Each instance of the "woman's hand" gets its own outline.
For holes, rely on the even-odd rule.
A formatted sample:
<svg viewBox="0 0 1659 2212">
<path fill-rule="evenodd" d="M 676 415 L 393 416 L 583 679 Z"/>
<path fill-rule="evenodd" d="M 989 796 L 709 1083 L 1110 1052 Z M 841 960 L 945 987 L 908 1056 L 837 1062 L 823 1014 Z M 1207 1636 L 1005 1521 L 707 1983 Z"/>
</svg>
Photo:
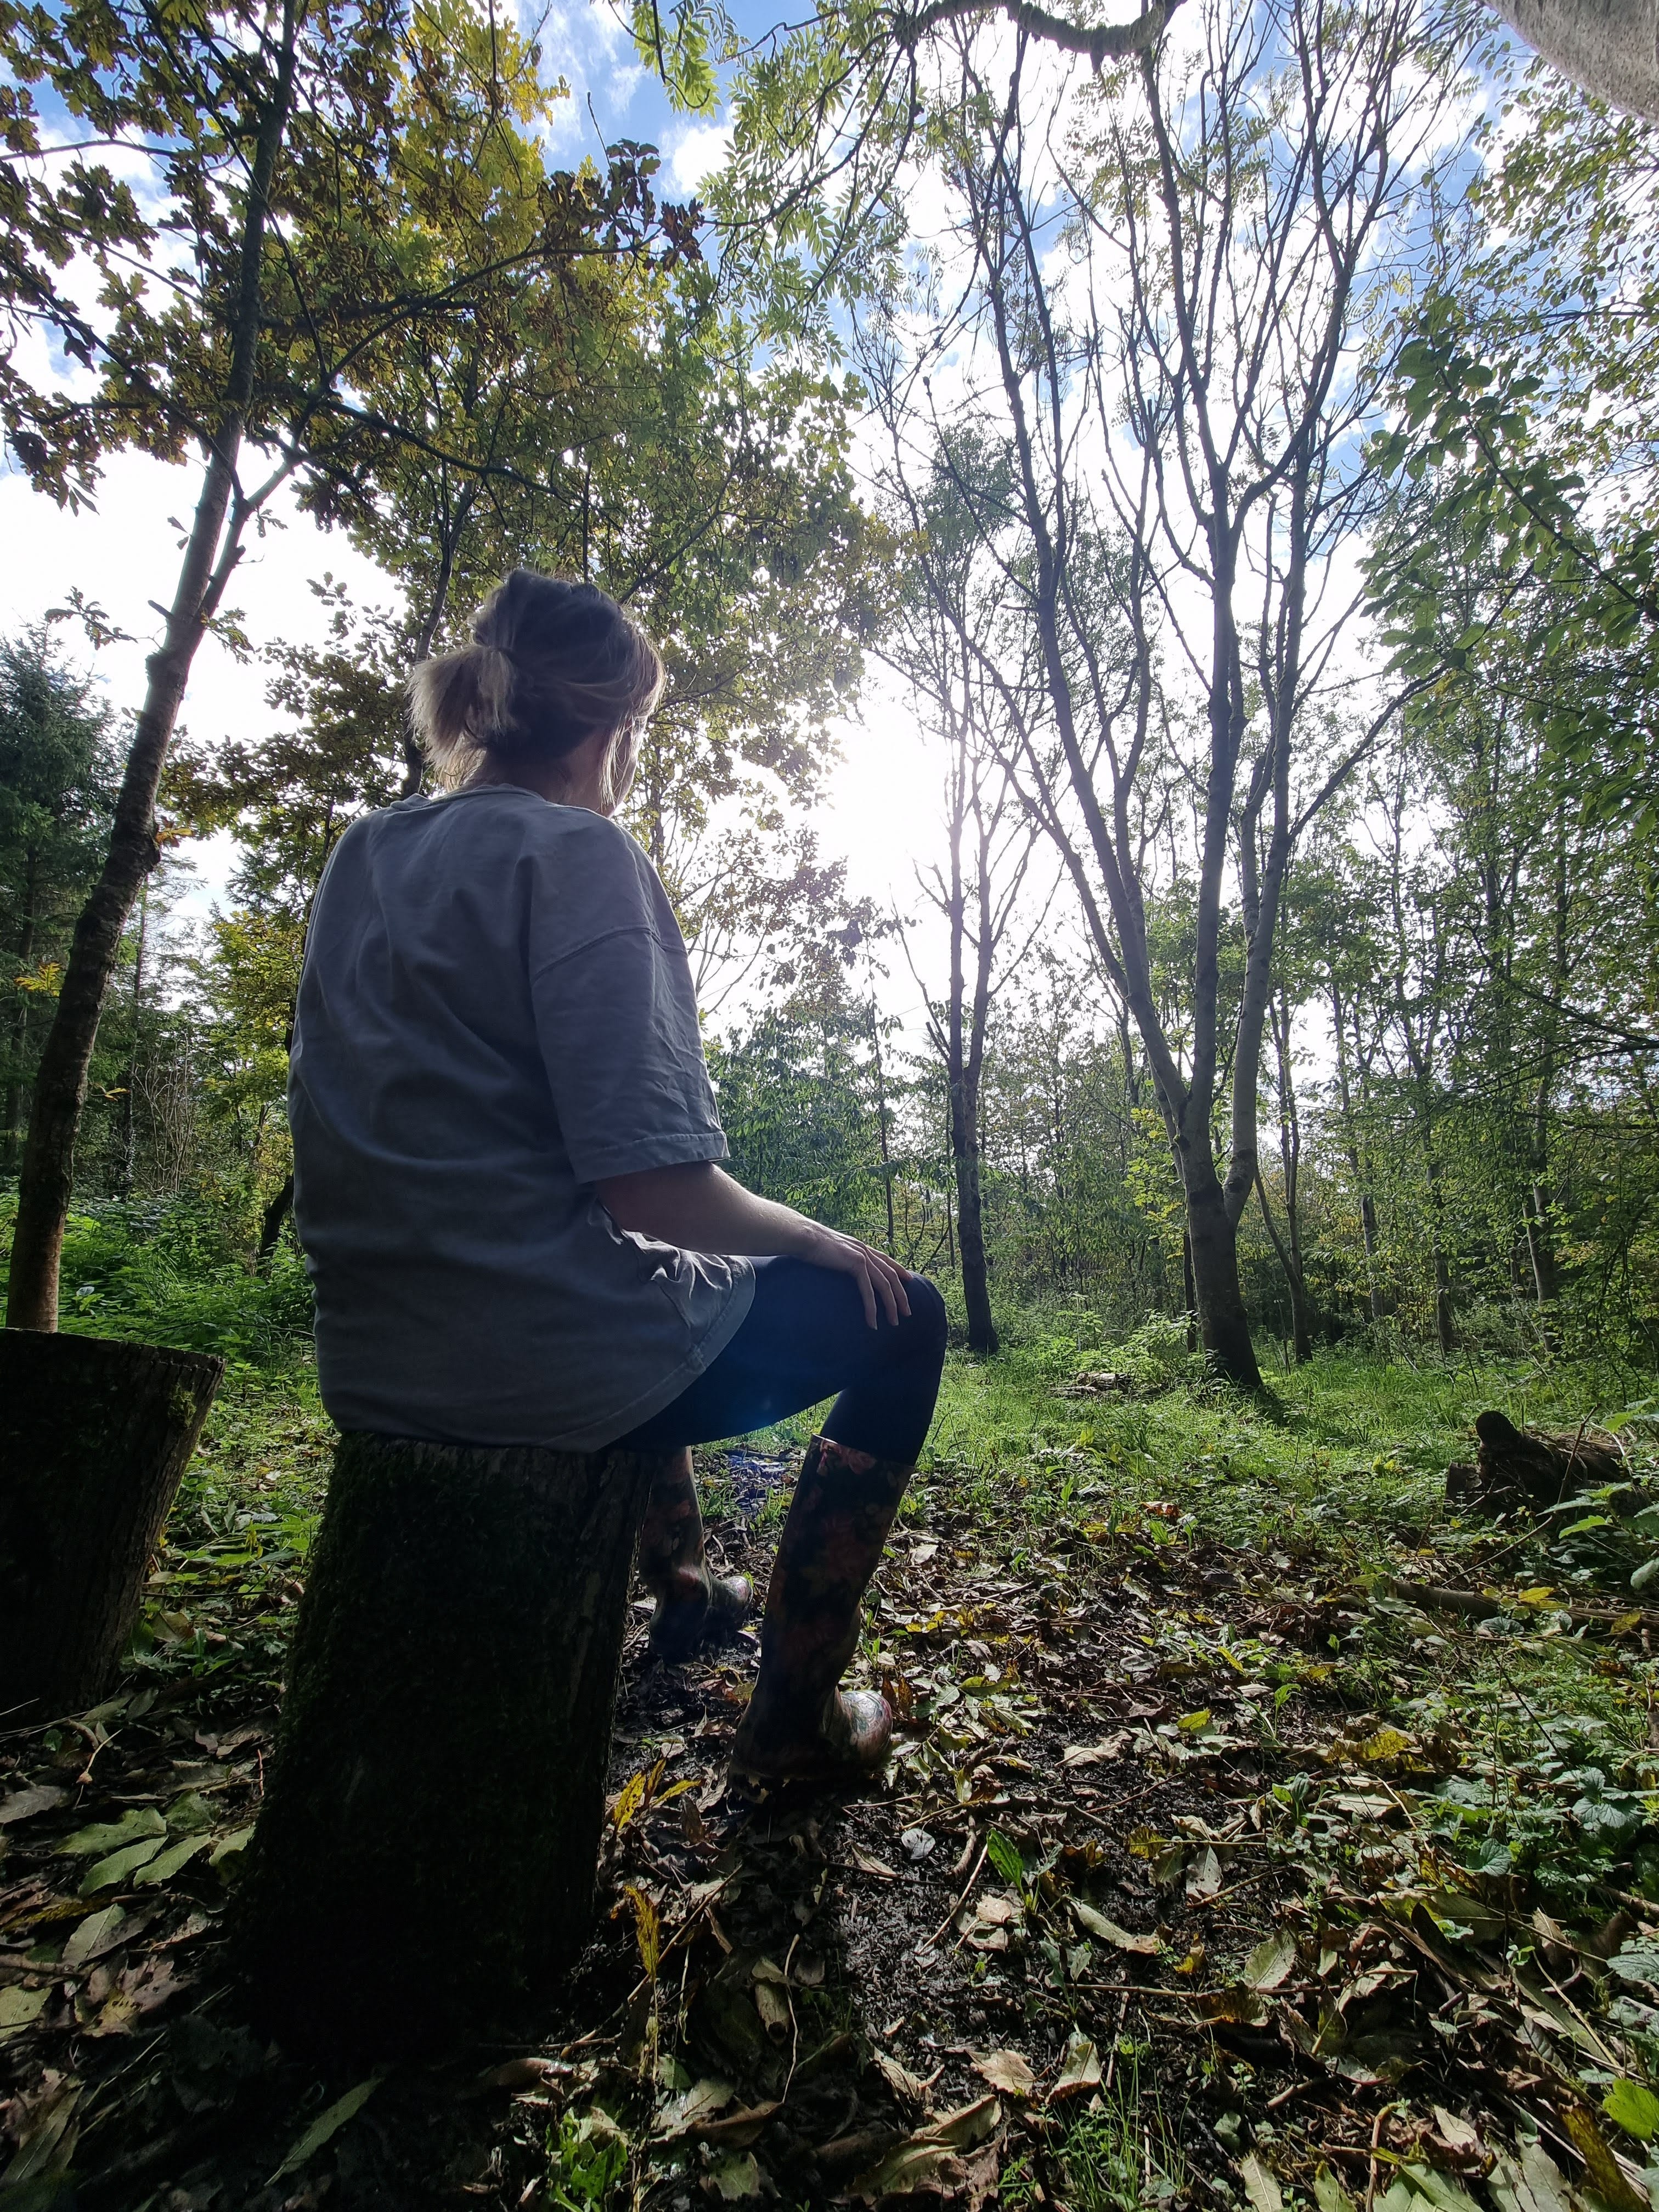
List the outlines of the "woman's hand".
<svg viewBox="0 0 1659 2212">
<path fill-rule="evenodd" d="M 798 1250 L 798 1255 L 811 1264 L 851 1275 L 859 1287 L 867 1325 L 873 1329 L 878 1326 L 878 1306 L 893 1325 L 911 1312 L 906 1290 L 907 1272 L 885 1255 L 849 1237 L 815 1223 L 804 1222 L 810 1233 Z"/>
</svg>

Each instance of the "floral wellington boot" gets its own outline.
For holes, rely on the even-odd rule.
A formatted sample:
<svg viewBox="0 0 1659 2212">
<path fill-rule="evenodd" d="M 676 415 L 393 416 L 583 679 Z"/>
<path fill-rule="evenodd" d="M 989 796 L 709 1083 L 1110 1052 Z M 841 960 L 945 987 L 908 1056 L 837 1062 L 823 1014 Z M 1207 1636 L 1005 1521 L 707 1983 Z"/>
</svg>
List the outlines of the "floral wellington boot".
<svg viewBox="0 0 1659 2212">
<path fill-rule="evenodd" d="M 819 1437 L 808 1448 L 778 1547 L 767 1597 L 758 1679 L 735 1741 L 733 1765 L 763 1778 L 854 1783 L 880 1768 L 890 1745 L 893 1714 L 878 1692 L 839 1690 L 838 1682 L 858 1644 L 861 1597 L 875 1571 L 912 1469 Z"/>
<path fill-rule="evenodd" d="M 702 1527 L 689 1449 L 669 1458 L 652 1480 L 639 1543 L 638 1567 L 641 1578 L 656 1603 L 649 1632 L 651 1649 L 665 1662 L 686 1659 L 704 1638 L 731 1632 L 750 1614 L 753 1601 L 752 1588 L 745 1577 L 712 1577 L 705 1560 Z"/>
</svg>

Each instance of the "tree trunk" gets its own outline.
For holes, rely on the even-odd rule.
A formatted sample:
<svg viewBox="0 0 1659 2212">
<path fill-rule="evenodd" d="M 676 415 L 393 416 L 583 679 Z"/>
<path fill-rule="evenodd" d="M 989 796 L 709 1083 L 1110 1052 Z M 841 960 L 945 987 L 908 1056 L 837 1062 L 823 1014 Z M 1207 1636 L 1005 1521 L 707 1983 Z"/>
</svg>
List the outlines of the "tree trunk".
<svg viewBox="0 0 1659 2212">
<path fill-rule="evenodd" d="M 969 1350 L 979 1355 L 991 1355 L 1000 1348 L 989 1298 L 987 1256 L 983 1231 L 980 1154 L 975 1103 L 965 1096 L 965 1085 L 953 1070 L 950 1087 L 951 1121 L 961 1270 Z"/>
<path fill-rule="evenodd" d="M 263 1209 L 258 1247 L 257 1264 L 261 1270 L 267 1268 L 275 1253 L 283 1227 L 292 1212 L 295 1187 L 295 1173 L 290 1170 L 282 1184 Z"/>
<path fill-rule="evenodd" d="M 1659 32 L 1653 0 L 1503 0 L 1497 12 L 1558 70 L 1594 94 L 1651 122 L 1659 122 Z"/>
<path fill-rule="evenodd" d="M 630 1453 L 474 1448 L 350 1434 L 342 1438 L 295 1630 L 273 1771 L 239 1893 L 239 1945 L 260 2020 L 296 2050 L 356 2058 L 435 2047 L 511 2015 L 576 1954 L 588 1932 L 632 1556 L 655 1458 Z"/>
<path fill-rule="evenodd" d="M 247 513 L 235 495 L 237 463 L 255 381 L 261 304 L 261 266 L 272 173 L 292 103 L 297 0 L 286 0 L 277 75 L 255 143 L 244 216 L 230 362 L 221 416 L 211 441 L 162 642 L 146 661 L 146 696 L 137 716 L 102 870 L 77 919 L 61 991 L 38 1068 L 20 1179 L 6 1320 L 8 1328 L 55 1330 L 63 1235 L 72 1194 L 75 1148 L 102 1006 L 133 899 L 159 856 L 154 816 L 162 770 L 194 658 L 238 561 Z"/>
<path fill-rule="evenodd" d="M 88 1707 L 106 1693 L 118 1669 L 155 1545 L 223 1370 L 219 1358 L 136 1344 L 9 1329 L 0 1333 L 0 1708 L 9 1728 Z"/>
<path fill-rule="evenodd" d="M 1198 1328 L 1202 1347 L 1220 1372 L 1242 1387 L 1258 1390 L 1261 1384 L 1238 1276 L 1236 1226 L 1228 1214 L 1220 1182 L 1212 1170 L 1206 1183 L 1187 1190 L 1187 1212 Z"/>
<path fill-rule="evenodd" d="M 1292 1355 L 1297 1364 L 1307 1364 L 1313 1355 L 1304 1273 L 1299 1248 L 1295 1242 L 1286 1244 L 1273 1216 L 1265 1181 L 1258 1172 L 1256 1186 L 1264 1222 L 1285 1278 L 1291 1310 Z"/>
</svg>

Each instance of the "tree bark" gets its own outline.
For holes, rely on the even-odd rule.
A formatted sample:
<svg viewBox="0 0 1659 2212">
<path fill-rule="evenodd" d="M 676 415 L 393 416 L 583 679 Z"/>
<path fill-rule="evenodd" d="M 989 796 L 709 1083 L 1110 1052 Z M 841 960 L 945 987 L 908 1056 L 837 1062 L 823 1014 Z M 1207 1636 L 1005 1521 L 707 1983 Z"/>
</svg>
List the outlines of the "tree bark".
<svg viewBox="0 0 1659 2212">
<path fill-rule="evenodd" d="M 619 1661 L 635 1543 L 655 1460 L 641 1454 L 474 1448 L 350 1434 L 342 1438 L 296 1626 L 274 1766 L 238 1896 L 239 1948 L 261 2022 L 296 2050 L 356 2059 L 435 2047 L 514 2014 L 578 1951 L 589 1929 Z"/>
<path fill-rule="evenodd" d="M 55 1330 L 64 1228 L 72 1195 L 75 1148 L 101 1010 L 133 898 L 159 856 L 153 817 L 163 767 L 196 652 L 218 609 L 239 555 L 248 513 L 234 498 L 237 463 L 254 386 L 259 334 L 262 261 L 272 174 L 292 100 L 297 17 L 295 0 L 287 0 L 276 78 L 259 126 L 249 179 L 223 410 L 209 448 L 203 481 L 161 644 L 146 663 L 147 690 L 135 724 L 103 869 L 77 920 L 61 992 L 37 1072 L 20 1180 L 7 1311 L 8 1328 Z"/>
<path fill-rule="evenodd" d="M 1244 1388 L 1261 1389 L 1261 1379 L 1238 1275 L 1236 1227 L 1224 1201 L 1221 1183 L 1212 1168 L 1206 1180 L 1187 1185 L 1186 1198 L 1194 1299 L 1200 1345 L 1212 1364 L 1229 1379 Z"/>
<path fill-rule="evenodd" d="M 262 1269 L 268 1267 L 274 1255 L 284 1224 L 292 1212 L 295 1186 L 294 1172 L 290 1170 L 279 1188 L 263 1209 L 258 1248 L 257 1264 Z"/>
<path fill-rule="evenodd" d="M 155 1545 L 223 1370 L 218 1358 L 135 1344 L 12 1330 L 0 1333 L 0 1707 L 9 1728 L 87 1708 L 106 1693 L 118 1669 Z"/>
<path fill-rule="evenodd" d="M 1496 12 L 1557 70 L 1578 85 L 1617 106 L 1651 122 L 1659 120 L 1659 12 L 1653 0 L 1502 0 Z"/>
</svg>

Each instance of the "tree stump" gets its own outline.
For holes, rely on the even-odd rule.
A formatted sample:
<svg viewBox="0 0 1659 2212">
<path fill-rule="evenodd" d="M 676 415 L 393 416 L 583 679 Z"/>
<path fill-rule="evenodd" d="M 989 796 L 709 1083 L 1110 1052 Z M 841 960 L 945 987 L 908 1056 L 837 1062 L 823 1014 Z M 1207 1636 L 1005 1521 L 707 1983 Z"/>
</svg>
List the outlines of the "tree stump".
<svg viewBox="0 0 1659 2212">
<path fill-rule="evenodd" d="M 106 1692 L 116 1675 L 155 1546 L 223 1370 L 218 1358 L 144 1345 L 52 1333 L 0 1330 L 0 1708 L 9 1727 L 88 1708 Z"/>
<path fill-rule="evenodd" d="M 510 2017 L 574 1955 L 589 1933 L 617 1676 L 635 1547 L 654 1458 L 645 1455 L 449 1446 L 357 1434 L 342 1437 L 295 1627 L 274 1764 L 239 1891 L 237 1944 L 258 2021 L 291 2047 L 324 2057 L 381 2057 L 433 2048 Z"/>
<path fill-rule="evenodd" d="M 1447 1502 L 1496 1515 L 1522 1508 L 1546 1510 L 1581 1491 L 1628 1481 L 1630 1470 L 1614 1440 L 1585 1431 L 1554 1432 L 1518 1429 L 1502 1413 L 1489 1409 L 1475 1418 L 1478 1451 L 1476 1463 L 1455 1462 L 1446 1469 Z"/>
</svg>

